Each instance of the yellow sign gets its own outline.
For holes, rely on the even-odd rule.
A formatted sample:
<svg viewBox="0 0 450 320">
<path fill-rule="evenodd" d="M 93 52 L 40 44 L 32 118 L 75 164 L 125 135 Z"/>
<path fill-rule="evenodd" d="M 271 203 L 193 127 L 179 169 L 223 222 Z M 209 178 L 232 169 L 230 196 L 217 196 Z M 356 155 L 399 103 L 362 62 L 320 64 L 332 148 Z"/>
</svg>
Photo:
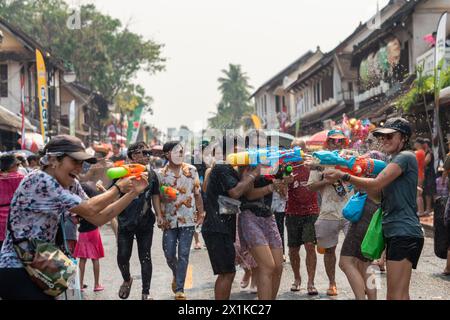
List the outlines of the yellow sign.
<svg viewBox="0 0 450 320">
<path fill-rule="evenodd" d="M 44 143 L 48 142 L 47 141 L 48 119 L 48 94 L 47 79 L 46 68 L 43 56 L 41 52 L 36 48 L 36 63 L 37 73 L 38 95 L 39 103 L 40 121 L 41 133 Z"/>
</svg>

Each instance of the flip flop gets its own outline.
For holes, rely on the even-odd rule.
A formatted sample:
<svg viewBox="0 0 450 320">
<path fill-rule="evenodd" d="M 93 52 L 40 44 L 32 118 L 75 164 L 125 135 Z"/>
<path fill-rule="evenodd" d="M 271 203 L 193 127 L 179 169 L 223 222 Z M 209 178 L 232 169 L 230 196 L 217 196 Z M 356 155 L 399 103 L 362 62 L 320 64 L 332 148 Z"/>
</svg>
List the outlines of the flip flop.
<svg viewBox="0 0 450 320">
<path fill-rule="evenodd" d="M 100 292 L 104 290 L 104 287 L 100 285 L 94 288 L 94 292 Z"/>
<path fill-rule="evenodd" d="M 293 283 L 291 286 L 290 291 L 293 292 L 299 292 L 300 290 L 301 284 L 299 283 L 300 284 Z"/>
<path fill-rule="evenodd" d="M 327 295 L 330 296 L 337 296 L 338 294 L 337 287 L 335 286 L 331 286 L 327 291 Z"/>
<path fill-rule="evenodd" d="M 313 286 L 307 288 L 308 294 L 308 295 L 313 296 L 319 295 L 318 294 L 318 293 L 317 289 Z"/>
<path fill-rule="evenodd" d="M 133 281 L 133 278 L 130 278 L 130 282 L 127 284 L 123 283 L 120 288 L 119 293 L 119 297 L 122 299 L 126 299 L 129 297 Z"/>
</svg>

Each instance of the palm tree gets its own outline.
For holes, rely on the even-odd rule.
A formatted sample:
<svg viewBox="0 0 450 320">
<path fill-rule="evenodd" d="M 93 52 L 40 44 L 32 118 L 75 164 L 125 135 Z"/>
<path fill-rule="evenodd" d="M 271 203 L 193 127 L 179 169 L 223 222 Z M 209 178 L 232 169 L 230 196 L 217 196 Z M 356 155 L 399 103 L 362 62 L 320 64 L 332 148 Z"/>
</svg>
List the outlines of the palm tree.
<svg viewBox="0 0 450 320">
<path fill-rule="evenodd" d="M 228 70 L 221 70 L 225 77 L 221 77 L 218 79 L 219 85 L 219 89 L 222 95 L 222 98 L 218 105 L 216 114 L 212 118 L 208 119 L 210 127 L 220 129 L 236 129 L 243 125 L 245 116 L 247 116 L 253 111 L 250 102 L 250 91 L 252 88 L 249 84 L 249 79 L 241 69 L 241 65 L 236 65 L 230 64 Z"/>
</svg>

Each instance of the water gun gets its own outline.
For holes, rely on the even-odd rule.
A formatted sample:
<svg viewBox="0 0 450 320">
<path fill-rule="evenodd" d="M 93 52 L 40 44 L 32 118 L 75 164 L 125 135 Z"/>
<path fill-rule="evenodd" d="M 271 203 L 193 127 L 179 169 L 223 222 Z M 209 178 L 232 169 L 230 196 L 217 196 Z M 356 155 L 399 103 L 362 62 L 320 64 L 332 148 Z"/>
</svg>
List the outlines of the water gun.
<svg viewBox="0 0 450 320">
<path fill-rule="evenodd" d="M 123 161 L 119 161 L 114 164 L 114 167 L 107 170 L 106 175 L 107 175 L 109 179 L 113 180 L 132 176 L 136 177 L 136 179 L 140 179 L 142 174 L 147 171 L 147 170 L 146 166 L 139 164 L 128 164 L 128 165 Z"/>
<path fill-rule="evenodd" d="M 254 166 L 261 165 L 271 167 L 275 167 L 276 165 L 296 163 L 303 163 L 305 159 L 305 154 L 301 148 L 297 147 L 293 149 L 285 150 L 280 150 L 275 147 L 270 147 L 272 148 L 251 149 L 245 152 L 231 154 L 227 156 L 227 163 L 233 166 Z"/>
<path fill-rule="evenodd" d="M 292 174 L 294 169 L 292 165 L 281 164 L 278 168 L 278 170 L 276 174 L 269 175 L 265 175 L 264 177 L 269 180 L 280 180 L 291 175 Z"/>
<path fill-rule="evenodd" d="M 176 189 L 167 185 L 162 185 L 160 188 L 160 192 L 168 198 L 172 200 L 176 200 L 177 196 L 179 195 L 179 191 Z"/>
<path fill-rule="evenodd" d="M 349 157 L 347 158 L 340 156 L 338 151 L 321 151 L 313 153 L 313 157 L 319 161 L 318 165 L 323 166 L 332 166 L 339 170 L 354 176 L 360 177 L 373 175 L 377 175 L 383 171 L 387 166 L 386 162 L 380 160 L 372 159 L 368 157 L 363 156 L 357 157 Z"/>
</svg>

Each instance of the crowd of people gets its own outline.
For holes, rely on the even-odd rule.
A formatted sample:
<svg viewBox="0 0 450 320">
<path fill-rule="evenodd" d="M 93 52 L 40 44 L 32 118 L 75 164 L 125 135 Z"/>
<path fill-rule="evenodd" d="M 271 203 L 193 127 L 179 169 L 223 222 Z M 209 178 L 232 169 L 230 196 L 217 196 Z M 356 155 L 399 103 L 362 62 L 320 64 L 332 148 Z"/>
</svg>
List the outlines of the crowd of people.
<svg viewBox="0 0 450 320">
<path fill-rule="evenodd" d="M 227 155 L 244 151 L 249 148 L 265 148 L 269 139 L 261 132 L 244 137 L 225 136 L 219 141 L 203 142 L 198 153 L 186 162 L 185 147 L 178 141 L 167 142 L 162 149 L 163 158 L 156 158 L 146 143 L 138 142 L 129 146 L 125 157 L 119 144 L 110 150 L 104 146 L 94 147 L 95 155 L 88 154 L 80 139 L 65 135 L 53 137 L 40 155 L 25 158 L 12 154 L 1 155 L 0 195 L 0 299 L 52 299 L 30 280 L 15 249 L 16 239 L 38 239 L 66 247 L 66 254 L 79 259 L 81 291 L 89 288 L 84 280 L 87 260 L 92 260 L 94 268 L 94 291 L 102 291 L 99 260 L 105 256 L 99 227 L 109 223 L 117 239 L 117 266 L 124 280 L 117 292 L 120 299 L 128 299 L 133 285 L 130 269 L 130 260 L 135 239 L 141 268 L 142 300 L 149 300 L 152 275 L 152 248 L 154 225 L 162 230 L 162 246 L 168 269 L 174 277 L 170 286 L 176 300 L 186 300 L 185 285 L 192 244 L 195 249 L 202 249 L 201 236 L 207 250 L 213 274 L 217 276 L 214 289 L 216 300 L 229 300 L 238 265 L 245 271 L 239 285 L 244 289 L 248 287 L 261 300 L 273 300 L 277 298 L 283 273 L 283 265 L 289 257 L 292 274 L 291 292 L 299 292 L 302 284 L 300 252 L 302 245 L 306 250 L 307 295 L 319 295 L 315 282 L 318 257 L 322 256 L 329 284 L 326 293 L 329 297 L 339 295 L 336 273 L 336 265 L 343 271 L 357 300 L 380 298 L 370 278 L 377 272 L 387 271 L 387 299 L 408 300 L 412 271 L 417 268 L 424 244 L 424 234 L 419 217 L 433 215 L 433 204 L 436 196 L 448 197 L 448 173 L 450 169 L 450 153 L 436 174 L 429 140 L 418 137 L 411 146 L 412 131 L 409 122 L 401 118 L 393 118 L 372 132 L 361 153 L 349 149 L 348 139 L 339 127 L 330 131 L 323 149 L 343 154 L 362 155 L 387 162 L 386 168 L 378 175 L 358 177 L 333 168 L 325 167 L 309 159 L 293 166 L 292 173 L 273 177 L 261 165 L 232 167 L 227 161 Z M 362 253 L 361 246 L 375 212 L 381 208 L 383 213 L 383 233 L 386 245 L 381 260 L 373 261 Z M 105 172 L 119 161 L 142 165 L 148 169 L 142 175 L 110 180 Z M 355 192 L 368 194 L 361 216 L 357 222 L 349 222 L 341 213 Z M 296 138 L 290 147 L 309 152 L 305 141 Z M 450 248 L 444 274 L 450 275 Z M 176 197 L 167 194 L 164 188 L 176 189 Z M 345 237 L 339 253 L 337 249 L 342 231 Z M 446 205 L 446 222 L 450 221 L 450 204 Z"/>
</svg>

